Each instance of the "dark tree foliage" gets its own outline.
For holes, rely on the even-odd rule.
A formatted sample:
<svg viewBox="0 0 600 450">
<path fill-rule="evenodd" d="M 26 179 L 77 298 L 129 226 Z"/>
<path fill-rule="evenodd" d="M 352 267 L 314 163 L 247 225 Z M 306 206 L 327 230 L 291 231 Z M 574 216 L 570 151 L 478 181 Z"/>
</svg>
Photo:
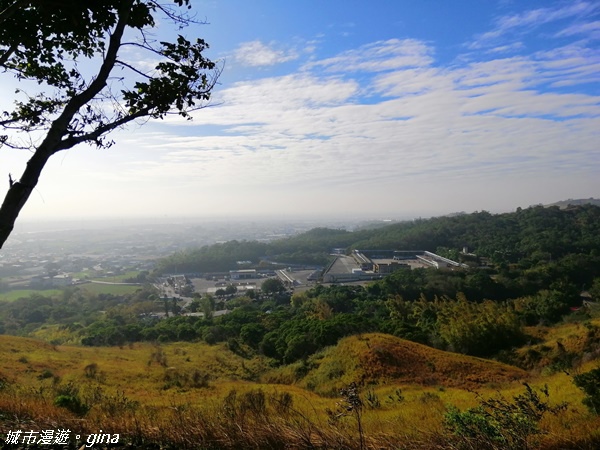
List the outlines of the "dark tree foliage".
<svg viewBox="0 0 600 450">
<path fill-rule="evenodd" d="M 424 274 L 393 274 L 407 290 L 401 294 L 414 299 L 421 293 L 454 295 L 458 292 L 466 292 L 470 298 L 504 299 L 534 294 L 554 281 L 564 281 L 580 286 L 591 286 L 594 278 L 600 276 L 600 206 L 582 205 L 563 210 L 553 207 L 546 208 L 539 206 L 496 215 L 485 212 L 404 222 L 380 228 L 354 231 L 318 228 L 291 238 L 265 243 L 233 241 L 177 254 L 162 261 L 158 269 L 167 272 L 199 272 L 231 269 L 237 260 L 249 260 L 256 264 L 264 257 L 281 262 L 313 264 L 334 248 L 422 250 L 450 252 L 463 262 L 477 266 L 481 258 L 488 258 L 495 265 L 495 272 L 456 274 L 452 277 L 440 277 L 430 274 L 424 279 Z M 466 246 L 476 257 L 458 253 Z M 412 279 L 403 281 L 403 275 Z M 408 291 L 416 283 L 418 287 Z"/>
<path fill-rule="evenodd" d="M 573 380 L 576 386 L 582 390 L 583 390 L 586 395 L 583 402 L 593 414 L 600 415 L 600 368 L 596 368 L 588 372 L 579 374 L 574 376 Z"/>
<path fill-rule="evenodd" d="M 8 189 L 0 210 L 0 248 L 7 239 L 21 210 L 35 187 L 49 158 L 59 152 L 83 143 L 89 143 L 101 148 L 113 144 L 105 138 L 110 132 L 135 120 L 147 118 L 163 118 L 166 114 L 175 113 L 188 118 L 190 112 L 201 107 L 208 101 L 218 75 L 215 64 L 203 55 L 208 46 L 201 38 L 191 41 L 180 35 L 172 42 L 155 42 L 148 33 L 161 20 L 170 20 L 180 27 L 189 24 L 191 20 L 185 13 L 190 6 L 190 0 L 176 0 L 166 3 L 150 0 L 0 0 L 0 67 L 3 77 L 12 77 L 23 87 L 16 90 L 12 110 L 0 111 L 0 147 L 29 150 L 32 155 L 19 179 L 15 180 L 10 175 Z M 123 59 L 124 49 L 135 48 L 157 62 L 153 69 L 148 71 L 136 62 Z"/>
<path fill-rule="evenodd" d="M 209 246 L 204 246 L 198 249 L 193 249 L 177 253 L 160 261 L 156 271 L 165 273 L 206 272 L 228 271 L 235 267 L 238 261 L 250 261 L 258 265 L 261 256 L 265 255 L 267 248 L 267 244 L 251 241 L 238 241 L 235 240 L 224 243 L 220 243 Z"/>
<path fill-rule="evenodd" d="M 262 283 L 261 290 L 262 292 L 268 295 L 276 294 L 284 291 L 285 287 L 283 283 L 277 278 L 269 278 Z"/>
</svg>

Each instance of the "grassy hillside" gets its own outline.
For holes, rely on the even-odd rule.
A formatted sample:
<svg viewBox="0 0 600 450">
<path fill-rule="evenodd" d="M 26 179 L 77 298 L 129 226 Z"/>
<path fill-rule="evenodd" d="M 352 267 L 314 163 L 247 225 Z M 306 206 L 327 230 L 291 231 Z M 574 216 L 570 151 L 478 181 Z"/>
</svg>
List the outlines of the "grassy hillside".
<svg viewBox="0 0 600 450">
<path fill-rule="evenodd" d="M 441 351 L 386 335 L 375 333 L 346 338 L 305 361 L 273 370 L 263 357 L 243 358 L 230 352 L 225 345 L 175 343 L 163 345 L 139 344 L 122 347 L 86 347 L 54 346 L 32 339 L 0 336 L 0 431 L 5 432 L 20 427 L 31 429 L 65 426 L 84 435 L 102 430 L 120 434 L 123 440 L 174 445 L 179 448 L 359 448 L 362 435 L 365 448 L 458 448 L 466 444 L 444 426 L 445 417 L 452 406 L 463 409 L 475 406 L 484 398 L 501 396 L 508 401 L 523 392 L 522 382 L 528 381 L 536 391 L 548 384 L 549 406 L 568 401 L 569 407 L 555 414 L 546 413 L 539 423 L 540 431 L 526 438 L 531 448 L 595 448 L 600 442 L 600 418 L 591 416 L 581 402 L 583 395 L 573 384 L 570 376 L 563 372 L 541 374 L 487 360 Z M 357 419 L 338 389 L 357 381 L 363 405 L 360 410 L 361 432 L 357 427 Z M 565 333 L 575 342 L 575 333 L 585 334 L 583 328 L 566 325 L 547 334 L 552 341 Z M 61 395 L 79 401 L 80 410 L 67 402 L 58 407 L 55 400 Z M 578 370 L 589 370 L 595 363 L 586 361 Z"/>
<path fill-rule="evenodd" d="M 2 361 L 0 368 L 2 376 L 9 384 L 36 389 L 41 386 L 72 382 L 81 383 L 87 386 L 98 385 L 108 390 L 118 389 L 134 400 L 141 400 L 149 404 L 162 403 L 166 400 L 162 393 L 173 387 L 169 396 L 171 400 L 193 388 L 202 385 L 211 385 L 212 392 L 216 389 L 215 384 L 256 379 L 266 368 L 265 361 L 259 358 L 248 361 L 226 350 L 225 345 L 211 346 L 203 344 L 178 343 L 162 346 L 144 343 L 121 347 L 86 347 L 54 346 L 38 340 L 0 335 L 0 357 Z M 198 380 L 206 378 L 206 382 L 192 382 L 192 376 L 196 371 Z M 91 374 L 89 366 L 95 367 Z"/>
<path fill-rule="evenodd" d="M 344 338 L 337 345 L 315 355 L 306 364 L 310 370 L 299 381 L 298 385 L 323 395 L 336 395 L 340 389 L 354 381 L 367 385 L 418 385 L 424 387 L 474 389 L 505 385 L 512 382 L 530 380 L 527 372 L 501 363 L 438 350 L 419 344 L 380 333 L 374 333 Z M 294 366 L 297 372 L 303 363 Z M 283 368 L 282 373 L 289 372 L 290 368 Z M 277 379 L 277 370 L 273 375 Z"/>
</svg>

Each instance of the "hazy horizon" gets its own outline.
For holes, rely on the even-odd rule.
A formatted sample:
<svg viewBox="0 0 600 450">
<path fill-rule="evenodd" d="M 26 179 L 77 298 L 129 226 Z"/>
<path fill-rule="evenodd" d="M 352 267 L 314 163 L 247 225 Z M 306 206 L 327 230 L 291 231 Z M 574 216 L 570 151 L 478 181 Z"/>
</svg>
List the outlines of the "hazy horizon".
<svg viewBox="0 0 600 450">
<path fill-rule="evenodd" d="M 40 227 L 50 228 L 65 225 L 75 228 L 79 226 L 84 228 L 105 227 L 129 227 L 135 225 L 165 225 L 176 224 L 185 225 L 229 223 L 312 223 L 321 224 L 335 222 L 353 224 L 364 222 L 390 222 L 408 221 L 418 219 L 425 219 L 461 213 L 469 214 L 482 211 L 486 211 L 492 214 L 498 214 L 514 212 L 519 208 L 525 208 L 564 201 L 581 199 L 568 199 L 556 199 L 550 203 L 517 204 L 512 208 L 504 210 L 494 210 L 486 208 L 470 211 L 465 210 L 430 212 L 412 213 L 366 214 L 356 214 L 346 213 L 323 215 L 300 214 L 294 215 L 261 215 L 183 216 L 169 215 L 155 216 L 72 216 L 45 218 L 30 217 L 18 220 L 15 228 L 15 232 L 23 232 Z M 591 199 L 594 197 L 585 197 L 582 199 Z"/>
<path fill-rule="evenodd" d="M 193 122 L 170 116 L 110 134 L 116 145 L 102 151 L 83 146 L 53 156 L 17 222 L 61 219 L 78 220 L 199 217 L 203 219 L 329 217 L 392 218 L 429 217 L 463 211 L 509 212 L 521 207 L 573 198 L 600 197 L 600 93 L 599 0 L 534 0 L 522 2 L 464 0 L 460 2 L 355 2 L 350 8 L 344 0 L 294 2 L 229 0 L 225 2 L 194 1 L 192 11 L 209 22 L 182 30 L 189 37 L 203 37 L 211 46 L 205 55 L 221 64 L 224 70 L 213 94 L 212 106 L 193 113 Z M 19 177 L 30 154 L 3 148 L 0 157 L 4 187 Z M 0 106 L 9 110 L 17 83 L 3 74 L 0 86 Z M 155 37 L 167 39 L 172 32 L 167 21 L 161 21 Z M 135 61 L 136 55 L 126 53 L 122 58 Z"/>
</svg>

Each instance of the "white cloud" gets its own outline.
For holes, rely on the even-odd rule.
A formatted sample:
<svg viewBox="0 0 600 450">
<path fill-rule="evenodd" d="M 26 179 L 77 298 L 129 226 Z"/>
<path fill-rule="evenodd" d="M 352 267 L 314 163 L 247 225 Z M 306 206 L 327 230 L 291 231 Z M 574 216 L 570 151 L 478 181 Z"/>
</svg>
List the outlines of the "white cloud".
<svg viewBox="0 0 600 450">
<path fill-rule="evenodd" d="M 542 8 L 526 11 L 520 14 L 502 17 L 498 21 L 498 29 L 503 30 L 507 30 L 520 27 L 538 26 L 547 23 L 562 19 L 573 17 L 581 17 L 592 13 L 598 10 L 600 6 L 595 2 L 579 1 L 565 3 L 564 6 L 555 8 Z"/>
<path fill-rule="evenodd" d="M 556 35 L 556 37 L 570 36 L 579 35 L 583 35 L 595 39 L 600 39 L 600 21 L 591 21 L 593 22 L 582 23 L 578 23 L 568 27 L 560 31 Z"/>
<path fill-rule="evenodd" d="M 278 189 L 331 189 L 333 185 L 341 189 L 355 190 L 362 186 L 369 191 L 377 186 L 409 187 L 412 182 L 434 182 L 440 176 L 447 182 L 501 176 L 520 177 L 558 171 L 566 158 L 573 164 L 590 169 L 590 155 L 600 156 L 593 138 L 600 114 L 597 99 L 581 95 L 546 94 L 522 89 L 523 85 L 508 66 L 505 72 L 496 71 L 492 83 L 488 77 L 481 81 L 482 73 L 495 72 L 492 64 L 484 72 L 478 64 L 456 71 L 426 71 L 419 73 L 420 82 L 429 88 L 423 91 L 408 84 L 403 72 L 387 76 L 384 83 L 394 98 L 374 104 L 352 103 L 351 88 L 345 95 L 308 107 L 313 100 L 337 85 L 302 76 L 265 79 L 258 84 L 242 83 L 224 93 L 230 101 L 228 106 L 213 109 L 202 121 L 234 126 L 227 135 L 172 139 L 162 144 L 167 151 L 160 165 L 136 168 L 137 173 L 160 177 L 160 173 L 178 172 L 179 178 L 192 179 L 194 172 L 212 186 L 244 187 Z M 546 115 L 560 117 L 587 115 L 596 119 L 547 120 Z M 512 69 L 528 67 L 525 61 L 514 60 Z M 256 103 L 266 92 L 273 98 Z"/>
<path fill-rule="evenodd" d="M 571 86 L 579 84 L 596 83 L 600 82 L 600 53 L 597 49 L 579 47 L 579 45 L 571 45 L 543 52 L 540 52 L 535 55 L 535 60 L 538 67 L 538 79 L 550 84 L 555 87 L 564 86 Z"/>
<path fill-rule="evenodd" d="M 353 72 L 357 71 L 376 72 L 412 67 L 426 67 L 433 63 L 432 55 L 433 49 L 422 41 L 411 39 L 391 39 L 386 41 L 380 41 L 362 46 L 357 49 L 344 52 L 334 57 L 309 63 L 305 68 L 310 69 L 321 67 L 331 72 Z"/>
<path fill-rule="evenodd" d="M 287 51 L 276 49 L 271 46 L 269 46 L 258 40 L 242 43 L 237 49 L 234 54 L 235 60 L 246 66 L 258 67 L 263 66 L 271 66 L 293 60 L 298 58 L 298 54 L 292 50 Z"/>
<path fill-rule="evenodd" d="M 487 49 L 487 53 L 494 54 L 509 53 L 514 52 L 522 49 L 526 46 L 521 42 L 513 42 L 507 45 L 502 45 Z"/>
<path fill-rule="evenodd" d="M 198 111 L 191 123 L 174 116 L 126 134 L 101 158 L 68 153 L 64 166 L 90 157 L 85 170 L 75 173 L 75 182 L 98 187 L 92 203 L 126 211 L 154 203 L 164 210 L 251 212 L 259 211 L 334 213 L 353 211 L 419 210 L 425 203 L 436 204 L 448 211 L 489 208 L 490 198 L 496 196 L 495 204 L 511 208 L 519 201 L 523 207 L 545 199 L 598 195 L 597 176 L 600 171 L 600 96 L 568 87 L 600 81 L 600 63 L 597 50 L 580 42 L 527 55 L 497 57 L 522 46 L 510 42 L 482 61 L 441 66 L 434 63 L 434 46 L 423 41 L 393 39 L 364 45 L 329 58 L 314 60 L 289 74 L 236 82 L 215 92 L 215 106 Z M 575 17 L 592 4 L 580 1 L 569 8 L 533 11 L 497 21 L 496 37 L 516 28 L 534 26 L 547 20 L 540 11 L 550 14 L 550 18 Z M 292 59 L 295 55 L 255 41 L 240 46 L 239 61 L 263 67 Z M 50 205 L 66 194 L 51 190 L 43 193 Z M 61 164 L 55 164 L 47 177 L 61 178 Z M 108 192 L 115 192 L 123 205 L 104 199 Z M 120 153 L 130 155 L 128 160 L 116 159 Z"/>
<path fill-rule="evenodd" d="M 600 11 L 600 4 L 594 1 L 576 1 L 574 2 L 567 2 L 559 7 L 540 8 L 526 11 L 518 14 L 502 16 L 496 20 L 495 26 L 492 30 L 477 36 L 475 40 L 467 45 L 471 49 L 478 49 L 491 46 L 498 48 L 498 42 L 504 38 L 510 33 L 528 31 L 532 30 L 549 23 L 567 19 L 584 19 L 592 16 Z M 580 31 L 584 29 L 585 25 L 581 24 L 578 26 Z M 571 25 L 565 29 L 574 31 Z"/>
</svg>

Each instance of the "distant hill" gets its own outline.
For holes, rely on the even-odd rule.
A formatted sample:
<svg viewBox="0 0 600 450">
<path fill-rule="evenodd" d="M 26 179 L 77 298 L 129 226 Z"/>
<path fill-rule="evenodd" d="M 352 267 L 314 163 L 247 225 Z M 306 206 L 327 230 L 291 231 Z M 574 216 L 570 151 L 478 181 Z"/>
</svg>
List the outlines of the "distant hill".
<svg viewBox="0 0 600 450">
<path fill-rule="evenodd" d="M 310 358 L 307 364 L 311 368 L 302 379 L 298 381 L 299 386 L 310 389 L 321 395 L 330 395 L 353 381 L 359 381 L 366 384 L 399 384 L 430 386 L 459 387 L 465 389 L 476 389 L 490 383 L 501 384 L 528 380 L 528 373 L 516 367 L 488 360 L 440 350 L 379 332 L 346 337 L 337 344 Z M 265 378 L 271 382 L 290 382 L 283 373 L 288 369 L 284 369 L 278 374 L 278 370 Z"/>
<path fill-rule="evenodd" d="M 551 204 L 545 205 L 545 206 L 549 207 L 553 206 L 557 206 L 563 210 L 569 206 L 575 206 L 589 204 L 593 205 L 600 206 L 600 199 L 596 199 L 592 197 L 587 199 L 570 199 L 556 202 Z"/>
<path fill-rule="evenodd" d="M 316 228 L 296 236 L 267 243 L 251 241 L 233 241 L 180 252 L 160 261 L 156 273 L 168 273 L 226 271 L 236 267 L 236 261 L 250 261 L 258 267 L 265 256 L 272 260 L 293 264 L 325 265 L 330 261 L 329 254 L 333 248 L 384 249 L 414 249 L 438 252 L 451 248 L 455 253 L 466 246 L 471 252 L 484 257 L 498 257 L 503 254 L 507 262 L 516 263 L 520 258 L 534 254 L 550 254 L 555 261 L 570 253 L 589 253 L 598 246 L 597 240 L 600 235 L 600 200 L 592 199 L 583 200 L 568 200 L 544 207 L 540 205 L 518 209 L 512 213 L 494 214 L 484 211 L 469 214 L 457 213 L 448 216 L 394 223 L 358 229 L 353 232 L 341 229 Z M 447 253 L 442 256 L 457 257 L 456 254 Z"/>
</svg>

